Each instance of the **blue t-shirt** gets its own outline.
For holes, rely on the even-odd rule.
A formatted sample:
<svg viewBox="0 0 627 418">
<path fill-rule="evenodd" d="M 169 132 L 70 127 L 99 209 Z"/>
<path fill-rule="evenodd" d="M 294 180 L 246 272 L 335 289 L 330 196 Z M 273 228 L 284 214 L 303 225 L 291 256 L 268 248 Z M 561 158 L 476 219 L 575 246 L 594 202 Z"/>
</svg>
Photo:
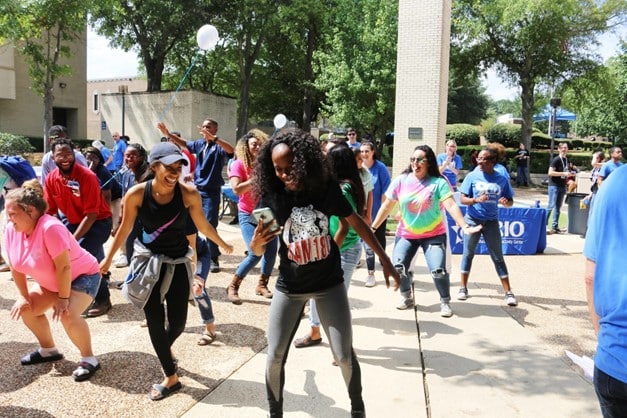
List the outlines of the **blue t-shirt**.
<svg viewBox="0 0 627 418">
<path fill-rule="evenodd" d="M 607 374 L 627 384 L 627 260 L 624 249 L 625 243 L 625 231 L 627 231 L 627 214 L 625 200 L 623 193 L 627 179 L 627 165 L 623 165 L 615 170 L 599 189 L 590 215 L 584 248 L 584 257 L 596 262 L 594 284 L 594 303 L 595 311 L 599 316 L 600 327 L 594 365 Z"/>
<path fill-rule="evenodd" d="M 372 174 L 373 192 L 372 220 L 374 220 L 382 204 L 382 198 L 391 183 L 391 177 L 387 168 L 380 160 L 374 160 L 374 164 L 369 169 L 371 176 Z"/>
<path fill-rule="evenodd" d="M 489 198 L 487 201 L 470 205 L 468 208 L 467 213 L 471 218 L 479 220 L 498 220 L 498 201 L 502 196 L 509 200 L 513 198 L 514 193 L 509 180 L 495 170 L 492 174 L 488 174 L 483 171 L 476 169 L 469 173 L 465 178 L 460 188 L 460 192 L 471 198 L 487 194 Z"/>
<path fill-rule="evenodd" d="M 111 152 L 107 147 L 103 146 L 100 150 L 104 160 L 103 163 L 107 163 L 106 162 L 109 158 L 111 156 Z M 107 164 L 105 164 L 105 166 L 108 170 L 112 171 L 114 166 L 113 163 L 113 159 Z"/>
<path fill-rule="evenodd" d="M 598 176 L 602 176 L 605 181 L 611 173 L 623 164 L 620 160 L 617 164 L 612 159 L 604 164 L 603 165 L 600 170 L 598 174 Z"/>
<path fill-rule="evenodd" d="M 447 179 L 449 183 L 452 187 L 456 188 L 457 184 L 457 175 L 452 171 L 447 167 L 441 174 Z M 460 170 L 463 168 L 462 161 L 461 157 L 456 153 L 449 166 L 450 167 Z M 445 162 L 447 155 L 446 153 L 442 153 L 437 155 L 437 163 L 439 167 Z"/>
<path fill-rule="evenodd" d="M 220 146 L 214 142 L 209 143 L 204 139 L 200 139 L 193 141 L 187 141 L 186 145 L 189 151 L 196 154 L 195 178 L 194 183 L 201 194 L 205 193 L 219 193 L 224 182 L 222 175 L 222 171 L 229 158 L 233 157 L 233 154 L 229 154 Z"/>
<path fill-rule="evenodd" d="M 113 154 L 112 166 L 112 170 L 118 171 L 123 167 L 124 163 L 124 155 L 127 145 L 123 139 L 120 139 L 116 141 L 112 152 Z"/>
</svg>

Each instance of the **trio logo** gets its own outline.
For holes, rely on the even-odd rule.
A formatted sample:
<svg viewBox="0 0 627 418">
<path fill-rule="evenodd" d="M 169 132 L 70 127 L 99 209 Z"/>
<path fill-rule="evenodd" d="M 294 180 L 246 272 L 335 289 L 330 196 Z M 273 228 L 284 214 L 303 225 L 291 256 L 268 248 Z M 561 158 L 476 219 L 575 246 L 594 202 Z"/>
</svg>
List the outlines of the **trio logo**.
<svg viewBox="0 0 627 418">
<path fill-rule="evenodd" d="M 499 221 L 499 225 L 500 231 L 502 238 L 507 239 L 516 238 L 520 238 L 524 236 L 526 230 L 524 222 L 520 221 L 511 221 Z M 463 233 L 460 227 L 454 223 L 449 227 L 455 236 L 455 244 L 463 243 Z M 483 238 L 479 241 L 482 242 Z"/>
</svg>

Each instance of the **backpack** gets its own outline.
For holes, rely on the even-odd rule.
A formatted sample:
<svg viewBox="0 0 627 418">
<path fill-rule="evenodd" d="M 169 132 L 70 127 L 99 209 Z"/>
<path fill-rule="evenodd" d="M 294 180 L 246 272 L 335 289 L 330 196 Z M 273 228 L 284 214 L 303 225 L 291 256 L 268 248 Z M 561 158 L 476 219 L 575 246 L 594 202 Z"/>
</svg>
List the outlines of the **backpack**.
<svg viewBox="0 0 627 418">
<path fill-rule="evenodd" d="M 20 188 L 24 182 L 24 181 L 37 178 L 35 171 L 29 162 L 21 156 L 0 156 L 0 166 L 15 182 Z"/>
</svg>

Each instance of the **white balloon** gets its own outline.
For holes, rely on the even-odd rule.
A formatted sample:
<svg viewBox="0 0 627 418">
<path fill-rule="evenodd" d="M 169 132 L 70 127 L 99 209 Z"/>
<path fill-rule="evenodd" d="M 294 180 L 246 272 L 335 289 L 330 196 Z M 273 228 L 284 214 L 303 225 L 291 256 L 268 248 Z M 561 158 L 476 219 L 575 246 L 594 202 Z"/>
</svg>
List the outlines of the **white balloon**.
<svg viewBox="0 0 627 418">
<path fill-rule="evenodd" d="M 285 115 L 283 114 L 277 114 L 274 118 L 273 123 L 275 127 L 277 130 L 283 128 L 287 123 L 287 119 Z"/>
<path fill-rule="evenodd" d="M 213 25 L 206 24 L 201 27 L 198 31 L 196 37 L 198 46 L 203 50 L 210 50 L 214 48 L 218 41 L 219 37 L 217 29 Z"/>
</svg>

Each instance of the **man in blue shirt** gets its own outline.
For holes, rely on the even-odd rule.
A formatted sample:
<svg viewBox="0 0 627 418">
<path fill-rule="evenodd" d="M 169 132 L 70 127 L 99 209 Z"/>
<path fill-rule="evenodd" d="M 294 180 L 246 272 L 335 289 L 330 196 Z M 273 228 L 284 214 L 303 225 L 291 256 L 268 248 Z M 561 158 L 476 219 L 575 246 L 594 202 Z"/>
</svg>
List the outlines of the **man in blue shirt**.
<svg viewBox="0 0 627 418">
<path fill-rule="evenodd" d="M 603 187 L 599 188 L 590 216 L 583 254 L 586 258 L 585 281 L 589 312 L 598 337 L 597 348 L 594 360 L 594 385 L 604 417 L 627 417 L 627 337 L 627 261 L 624 253 L 625 233 L 627 226 L 627 214 L 624 196 L 624 186 L 627 181 L 627 166 L 623 165 L 615 170 L 610 178 L 603 182 Z"/>
<path fill-rule="evenodd" d="M 158 127 L 164 136 L 171 140 L 181 147 L 185 147 L 197 157 L 195 171 L 194 182 L 201 195 L 204 213 L 210 224 L 217 228 L 219 208 L 221 200 L 221 186 L 225 184 L 221 173 L 229 158 L 233 158 L 234 150 L 232 145 L 225 140 L 217 136 L 218 124 L 214 119 L 206 118 L 200 127 L 200 134 L 204 137 L 193 141 L 187 141 L 177 135 L 172 134 L 163 123 L 159 123 Z M 210 248 L 212 264 L 211 272 L 219 272 L 219 250 L 216 244 L 210 241 Z"/>
<path fill-rule="evenodd" d="M 622 158 L 622 149 L 618 146 L 613 146 L 610 150 L 610 160 L 604 164 L 601 168 L 598 174 L 597 181 L 597 185 L 600 186 L 603 181 L 607 179 L 607 178 L 614 170 L 623 165 Z"/>
<path fill-rule="evenodd" d="M 452 140 L 446 141 L 446 152 L 437 155 L 437 162 L 440 172 L 448 181 L 453 191 L 457 191 L 457 179 L 459 172 L 463 167 L 461 157 L 456 153 L 457 149 L 456 141 Z"/>
<path fill-rule="evenodd" d="M 114 132 L 112 136 L 114 142 L 114 146 L 112 152 L 113 156 L 112 165 L 110 171 L 114 174 L 121 169 L 124 165 L 124 154 L 126 149 L 127 143 L 120 135 L 118 132 Z"/>
</svg>

